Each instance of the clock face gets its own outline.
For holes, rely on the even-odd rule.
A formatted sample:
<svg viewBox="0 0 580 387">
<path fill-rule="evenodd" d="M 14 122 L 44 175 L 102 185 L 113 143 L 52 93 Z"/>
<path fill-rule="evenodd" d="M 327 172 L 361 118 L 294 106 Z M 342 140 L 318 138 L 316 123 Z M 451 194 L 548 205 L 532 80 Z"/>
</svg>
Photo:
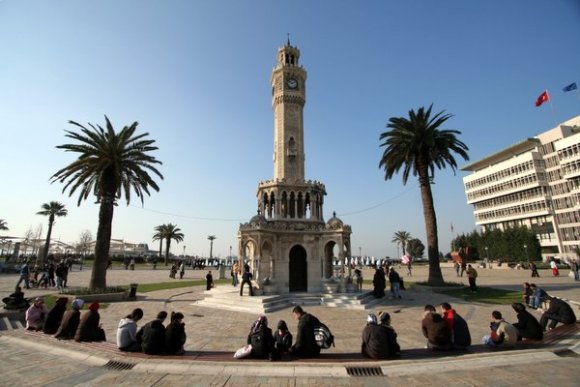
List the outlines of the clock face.
<svg viewBox="0 0 580 387">
<path fill-rule="evenodd" d="M 287 80 L 287 86 L 291 89 L 296 89 L 298 87 L 298 83 L 296 79 L 292 78 L 291 78 Z"/>
</svg>

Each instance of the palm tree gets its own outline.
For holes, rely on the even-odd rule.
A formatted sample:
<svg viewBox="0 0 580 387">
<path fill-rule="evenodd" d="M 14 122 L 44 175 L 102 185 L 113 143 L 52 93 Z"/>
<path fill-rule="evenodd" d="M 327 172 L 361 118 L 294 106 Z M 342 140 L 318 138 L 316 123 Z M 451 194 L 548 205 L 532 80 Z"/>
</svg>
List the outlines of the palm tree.
<svg viewBox="0 0 580 387">
<path fill-rule="evenodd" d="M 133 191 L 143 204 L 144 194 L 150 195 L 150 189 L 160 190 L 153 178 L 152 173 L 163 180 L 162 174 L 156 169 L 155 164 L 163 164 L 148 153 L 158 149 L 154 144 L 155 140 L 148 139 L 148 133 L 136 135 L 137 122 L 116 132 L 106 115 L 106 128 L 88 123 L 90 129 L 73 121 L 68 122 L 80 129 L 76 132 L 66 130 L 66 136 L 77 143 L 56 146 L 59 149 L 80 154 L 75 161 L 55 173 L 51 178 L 52 182 L 66 183 L 62 191 L 69 190 L 69 197 L 79 190 L 78 205 L 92 195 L 96 196 L 97 202 L 100 206 L 98 226 L 95 247 L 95 260 L 92 271 L 89 287 L 91 291 L 105 290 L 106 286 L 106 269 L 108 261 L 114 210 L 117 200 L 124 196 L 128 205 Z"/>
<path fill-rule="evenodd" d="M 411 238 L 411 234 L 409 232 L 405 231 L 396 231 L 394 235 L 392 242 L 397 244 L 397 245 L 402 247 L 403 255 L 406 255 L 406 249 L 407 245 Z"/>
<path fill-rule="evenodd" d="M 68 210 L 66 209 L 64 204 L 54 201 L 50 201 L 52 202 L 42 204 L 42 210 L 36 213 L 38 215 L 48 216 L 49 217 L 47 234 L 43 252 L 40 257 L 41 262 L 45 260 L 48 256 L 48 254 L 53 225 L 56 217 L 63 217 L 68 214 Z"/>
<path fill-rule="evenodd" d="M 165 265 L 168 264 L 171 241 L 174 240 L 178 243 L 184 241 L 184 235 L 181 231 L 176 225 L 170 223 L 166 225 L 164 231 L 166 243 L 165 258 Z"/>
<path fill-rule="evenodd" d="M 7 223 L 4 219 L 0 219 L 0 230 L 9 230 L 8 225 L 7 227 Z"/>
<path fill-rule="evenodd" d="M 154 230 L 156 231 L 154 235 L 153 236 L 153 241 L 159 241 L 159 257 L 162 257 L 162 247 L 166 232 L 165 231 L 166 226 L 167 225 L 164 224 L 156 226 Z"/>
<path fill-rule="evenodd" d="M 465 160 L 469 160 L 468 153 L 468 147 L 456 137 L 461 131 L 439 129 L 439 127 L 453 116 L 442 111 L 431 117 L 432 104 L 428 109 L 421 107 L 417 112 L 413 110 L 409 111 L 409 118 L 401 117 L 391 117 L 386 126 L 390 131 L 384 132 L 380 135 L 381 147 L 385 147 L 379 166 L 385 170 L 385 181 L 390 179 L 403 168 L 402 181 L 406 184 L 410 174 L 418 178 L 420 189 L 426 230 L 429 264 L 429 272 L 428 283 L 434 285 L 444 283 L 439 263 L 439 256 L 437 223 L 431 186 L 434 180 L 435 167 L 441 169 L 449 166 L 455 172 L 457 165 L 453 153 L 457 154 Z"/>
</svg>

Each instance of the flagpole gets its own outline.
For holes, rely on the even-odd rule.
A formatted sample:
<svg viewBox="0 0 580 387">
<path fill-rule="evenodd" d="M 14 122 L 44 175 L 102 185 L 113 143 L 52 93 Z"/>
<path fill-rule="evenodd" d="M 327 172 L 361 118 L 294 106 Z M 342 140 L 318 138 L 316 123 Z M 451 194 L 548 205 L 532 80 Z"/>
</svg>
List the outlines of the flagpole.
<svg viewBox="0 0 580 387">
<path fill-rule="evenodd" d="M 545 89 L 545 92 L 548 96 L 548 100 L 552 113 L 555 124 L 555 126 L 559 126 L 558 125 L 554 109 L 552 102 L 552 99 L 547 89 Z"/>
</svg>

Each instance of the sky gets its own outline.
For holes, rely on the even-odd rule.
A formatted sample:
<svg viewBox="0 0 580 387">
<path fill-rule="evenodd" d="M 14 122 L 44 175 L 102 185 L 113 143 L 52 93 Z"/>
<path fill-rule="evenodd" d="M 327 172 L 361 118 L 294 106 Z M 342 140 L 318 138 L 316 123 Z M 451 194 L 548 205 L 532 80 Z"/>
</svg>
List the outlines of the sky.
<svg viewBox="0 0 580 387">
<path fill-rule="evenodd" d="M 420 195 L 416 179 L 403 186 L 401 174 L 387 181 L 378 166 L 383 150 L 378 139 L 390 117 L 407 117 L 410 110 L 433 104 L 433 109 L 454 115 L 442 128 L 460 130 L 459 139 L 467 144 L 472 162 L 519 141 L 538 134 L 580 114 L 580 99 L 575 92 L 563 93 L 561 88 L 580 79 L 580 2 L 576 0 L 400 1 L 294 0 L 137 1 L 0 0 L 0 161 L 1 165 L 0 216 L 10 228 L 0 235 L 21 236 L 42 224 L 46 234 L 47 217 L 36 215 L 44 202 L 57 201 L 66 205 L 68 216 L 56 219 L 52 237 L 74 245 L 86 229 L 96 236 L 99 209 L 92 198 L 77 205 L 78 196 L 69 197 L 60 183 L 50 184 L 50 177 L 76 157 L 55 147 L 68 142 L 64 131 L 74 129 L 68 122 L 104 124 L 106 114 L 118 130 L 137 121 L 140 133 L 148 132 L 160 149 L 152 154 L 162 162 L 160 188 L 142 203 L 134 196 L 129 206 L 122 200 L 115 209 L 112 237 L 157 248 L 151 239 L 157 224 L 176 223 L 185 235 L 184 243 L 172 244 L 172 253 L 209 256 L 209 235 L 216 235 L 212 255 L 223 258 L 236 253 L 238 227 L 257 213 L 257 182 L 273 178 L 273 119 L 270 78 L 278 48 L 289 40 L 302 51 L 300 60 L 308 74 L 304 112 L 306 167 L 306 179 L 319 180 L 327 186 L 324 210 L 327 221 L 334 213 L 352 227 L 352 254 L 380 257 L 400 255 L 392 235 L 401 229 L 426 243 Z M 447 254 L 453 237 L 476 229 L 472 208 L 467 204 L 462 179 L 468 172 L 437 169 L 433 191 L 438 222 L 440 251 Z M 535 108 L 534 101 L 546 89 L 551 95 L 551 102 Z M 459 168 L 469 163 L 457 156 Z"/>
</svg>

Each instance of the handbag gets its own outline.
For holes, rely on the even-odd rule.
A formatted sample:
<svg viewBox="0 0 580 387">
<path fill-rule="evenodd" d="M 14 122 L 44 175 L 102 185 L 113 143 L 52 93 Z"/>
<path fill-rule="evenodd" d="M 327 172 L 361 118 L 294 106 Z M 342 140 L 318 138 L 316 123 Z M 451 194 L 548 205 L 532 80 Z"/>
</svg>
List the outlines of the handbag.
<svg viewBox="0 0 580 387">
<path fill-rule="evenodd" d="M 233 357 L 237 359 L 241 359 L 250 356 L 252 350 L 252 346 L 253 345 L 249 344 L 242 347 L 236 351 Z"/>
</svg>

